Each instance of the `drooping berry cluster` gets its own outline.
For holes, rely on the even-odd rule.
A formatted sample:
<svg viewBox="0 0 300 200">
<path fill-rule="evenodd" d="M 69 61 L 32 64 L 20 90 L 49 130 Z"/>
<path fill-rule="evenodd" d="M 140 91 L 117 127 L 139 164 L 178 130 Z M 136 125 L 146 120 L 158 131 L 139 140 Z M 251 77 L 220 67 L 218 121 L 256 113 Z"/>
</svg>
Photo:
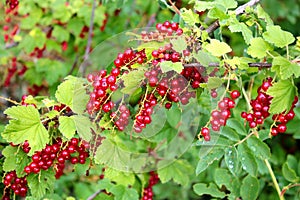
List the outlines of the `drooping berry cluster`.
<svg viewBox="0 0 300 200">
<path fill-rule="evenodd" d="M 152 200 L 154 195 L 153 194 L 152 187 L 158 183 L 159 179 L 158 175 L 155 172 L 151 171 L 150 174 L 149 183 L 148 181 L 148 186 L 145 188 L 144 189 L 143 194 L 141 200 Z"/>
<path fill-rule="evenodd" d="M 115 124 L 119 131 L 123 131 L 127 126 L 129 122 L 130 114 L 130 112 L 128 108 L 124 104 L 119 106 L 118 112 L 112 112 L 110 115 L 111 118 L 114 119 L 114 124 Z"/>
<path fill-rule="evenodd" d="M 54 167 L 56 174 L 56 179 L 63 175 L 63 171 L 65 167 L 65 161 L 69 161 L 73 164 L 78 164 L 76 163 L 84 164 L 89 155 L 84 145 L 80 143 L 80 140 L 76 138 L 72 138 L 69 142 L 64 142 L 59 138 L 57 138 L 52 145 L 48 145 L 41 151 L 36 152 L 31 156 L 32 161 L 28 165 L 24 167 L 24 172 L 28 174 L 33 173 L 37 174 L 42 170 L 46 170 L 50 168 L 50 167 Z"/>
<path fill-rule="evenodd" d="M 151 115 L 152 115 L 154 106 L 157 104 L 157 98 L 152 94 L 148 95 L 147 94 L 142 103 L 140 104 L 141 106 L 138 113 L 135 117 L 134 126 L 134 130 L 136 133 L 140 133 L 146 126 L 146 125 L 151 123 L 152 120 Z"/>
<path fill-rule="evenodd" d="M 264 120 L 268 117 L 270 116 L 269 110 L 272 98 L 270 95 L 266 94 L 266 93 L 268 89 L 272 84 L 272 78 L 268 78 L 267 80 L 263 81 L 262 86 L 258 88 L 257 92 L 258 94 L 256 98 L 250 102 L 252 109 L 249 113 L 243 112 L 241 113 L 241 117 L 248 121 L 249 125 L 250 128 L 254 128 L 258 125 L 263 124 Z"/>
<path fill-rule="evenodd" d="M 181 57 L 180 53 L 177 52 L 172 49 L 172 44 L 169 43 L 164 46 L 152 51 L 152 55 L 154 59 L 152 62 L 152 63 L 155 67 L 158 63 L 165 61 L 179 62 L 181 58 Z"/>
<path fill-rule="evenodd" d="M 141 36 L 143 40 L 143 41 L 147 42 L 153 40 L 160 41 L 160 42 L 165 40 L 166 37 L 169 37 L 175 35 L 179 36 L 182 35 L 183 31 L 180 27 L 179 29 L 179 24 L 174 22 L 172 23 L 168 21 L 163 22 L 165 23 L 160 23 L 156 24 L 156 30 L 154 31 L 149 32 L 143 31 L 141 32 Z"/>
<path fill-rule="evenodd" d="M 131 68 L 131 64 L 132 65 L 136 63 L 140 64 L 144 63 L 147 59 L 144 49 L 140 51 L 134 51 L 131 49 L 126 49 L 123 53 L 119 53 L 117 57 L 114 61 L 114 65 L 118 68 L 122 68 L 120 67 L 125 66 L 128 68 Z"/>
<path fill-rule="evenodd" d="M 240 92 L 236 90 L 234 90 L 230 93 L 230 97 L 232 98 L 226 97 L 225 97 L 220 101 L 218 103 L 218 109 L 215 110 L 211 112 L 211 117 L 210 121 L 211 127 L 213 131 L 219 131 L 221 127 L 226 125 L 227 120 L 230 118 L 231 114 L 231 109 L 235 107 L 235 100 L 240 96 Z M 208 127 L 203 127 L 200 132 L 206 142 L 210 140 L 210 131 Z"/>
<path fill-rule="evenodd" d="M 44 53 L 46 49 L 46 45 L 45 45 L 41 48 L 35 47 L 33 51 L 28 55 L 31 57 L 42 58 Z"/>
<path fill-rule="evenodd" d="M 13 9 L 17 7 L 19 3 L 19 1 L 17 0 L 6 0 L 6 4 L 10 6 L 10 9 Z"/>
<path fill-rule="evenodd" d="M 16 196 L 17 195 L 23 197 L 25 197 L 28 189 L 27 186 L 27 182 L 26 177 L 18 178 L 16 172 L 14 171 L 12 171 L 8 173 L 4 176 L 3 183 L 6 187 L 3 194 L 2 199 L 10 199 L 10 190 L 12 190 Z"/>
<path fill-rule="evenodd" d="M 113 102 L 109 100 L 109 93 L 114 91 L 118 89 L 117 82 L 117 77 L 118 77 L 120 73 L 120 69 L 116 68 L 113 68 L 110 73 L 108 75 L 106 70 L 100 70 L 96 75 L 90 74 L 89 74 L 87 78 L 89 82 L 91 82 L 93 87 L 93 91 L 90 93 L 90 97 L 89 101 L 87 105 L 87 110 L 89 114 L 92 114 L 101 110 L 106 113 L 110 111 L 115 106 Z"/>
<path fill-rule="evenodd" d="M 271 134 L 272 136 L 276 136 L 279 133 L 285 133 L 287 129 L 287 128 L 286 124 L 295 117 L 295 113 L 294 110 L 295 106 L 298 101 L 298 97 L 296 95 L 292 104 L 292 106 L 288 113 L 285 114 L 285 112 L 278 114 L 273 115 L 272 118 L 276 123 L 271 129 Z"/>
<path fill-rule="evenodd" d="M 80 38 L 84 38 L 87 33 L 88 33 L 89 29 L 89 27 L 87 26 L 83 26 L 81 31 L 79 35 Z"/>
<path fill-rule="evenodd" d="M 201 74 L 205 72 L 205 71 L 204 67 L 185 67 L 181 73 L 190 83 L 193 89 L 199 88 L 200 84 L 204 82 L 204 79 Z"/>
<path fill-rule="evenodd" d="M 8 32 L 10 28 L 10 27 L 6 25 L 4 26 L 3 27 L 3 31 L 5 32 L 4 36 L 4 40 L 6 43 L 13 42 L 13 40 L 14 36 L 18 33 L 19 29 L 19 25 L 17 23 L 16 26 L 15 24 L 9 33 Z M 8 19 L 10 19 L 9 17 Z"/>
<path fill-rule="evenodd" d="M 156 94 L 166 101 L 165 107 L 168 109 L 172 106 L 172 102 L 176 102 L 174 103 L 181 102 L 184 106 L 188 103 L 190 98 L 194 98 L 195 96 L 195 91 L 189 91 L 188 88 L 189 82 L 182 76 L 172 71 L 166 72 L 168 73 L 163 74 L 160 67 L 158 65 L 153 67 L 148 71 L 146 71 L 144 75 L 149 85 L 150 86 L 155 88 L 155 94 Z"/>
</svg>

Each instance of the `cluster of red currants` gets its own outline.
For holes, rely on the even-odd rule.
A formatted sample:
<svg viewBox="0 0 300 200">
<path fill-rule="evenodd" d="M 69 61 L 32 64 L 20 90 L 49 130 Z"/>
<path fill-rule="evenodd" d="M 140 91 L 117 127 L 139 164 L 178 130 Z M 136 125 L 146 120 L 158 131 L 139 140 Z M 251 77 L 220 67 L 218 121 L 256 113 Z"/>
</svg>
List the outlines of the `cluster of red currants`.
<svg viewBox="0 0 300 200">
<path fill-rule="evenodd" d="M 7 33 L 5 33 L 4 36 L 4 40 L 6 43 L 14 41 L 13 40 L 14 36 L 18 33 L 19 29 L 19 25 L 17 24 L 15 25 L 14 25 L 12 30 L 8 33 L 7 32 L 8 32 L 10 28 L 8 27 L 10 26 L 4 25 L 3 27 L 3 31 Z"/>
<path fill-rule="evenodd" d="M 120 68 L 123 66 L 125 66 L 130 69 L 132 65 L 136 63 L 140 64 L 144 63 L 147 59 L 144 49 L 140 51 L 134 51 L 131 49 L 126 49 L 123 53 L 119 53 L 117 57 L 114 61 L 114 65 L 118 68 Z"/>
<path fill-rule="evenodd" d="M 156 24 L 156 30 L 154 31 L 149 32 L 143 31 L 141 32 L 141 36 L 144 42 L 152 41 L 153 40 L 161 42 L 165 40 L 166 37 L 170 37 L 174 35 L 180 36 L 181 34 L 182 36 L 183 31 L 180 27 L 179 29 L 179 24 L 174 22 L 172 23 L 168 21 L 164 21 L 166 22 Z"/>
<path fill-rule="evenodd" d="M 205 68 L 203 67 L 185 67 L 181 73 L 190 83 L 192 87 L 193 88 L 195 89 L 200 87 L 200 83 L 203 83 L 205 81 L 201 74 L 203 74 L 205 72 Z"/>
<path fill-rule="evenodd" d="M 210 121 L 211 127 L 213 131 L 219 131 L 221 127 L 226 125 L 227 120 L 230 118 L 231 114 L 231 108 L 232 110 L 235 106 L 235 100 L 240 96 L 240 92 L 238 90 L 234 90 L 230 93 L 230 97 L 232 98 L 226 97 L 225 97 L 220 101 L 218 103 L 218 109 L 211 112 L 211 117 Z M 210 131 L 208 127 L 203 127 L 201 130 L 201 134 L 206 142 L 210 140 Z"/>
<path fill-rule="evenodd" d="M 114 119 L 114 123 L 118 129 L 119 131 L 123 131 L 127 126 L 129 122 L 130 114 L 130 110 L 123 104 L 124 105 L 120 105 L 118 111 L 116 112 L 112 112 L 110 115 L 111 118 Z"/>
<path fill-rule="evenodd" d="M 250 102 L 252 108 L 252 112 L 247 113 L 242 111 L 241 116 L 242 118 L 246 119 L 247 122 L 248 120 L 249 126 L 250 128 L 254 128 L 258 125 L 263 124 L 264 120 L 268 117 L 270 116 L 269 110 L 272 98 L 270 95 L 266 94 L 266 93 L 268 89 L 272 84 L 272 78 L 269 78 L 264 81 L 263 81 L 262 85 L 258 88 L 257 92 L 258 94 L 256 98 Z"/>
<path fill-rule="evenodd" d="M 78 138 L 73 138 L 68 142 L 62 142 L 61 138 L 57 138 L 52 145 L 48 145 L 41 151 L 36 152 L 31 156 L 32 162 L 24 167 L 24 172 L 28 174 L 33 173 L 37 174 L 42 170 L 47 170 L 51 167 L 55 168 L 57 180 L 62 174 L 63 176 L 63 171 L 65 167 L 65 161 L 69 161 L 73 164 L 78 164 L 76 163 L 84 164 L 89 156 L 89 154 L 86 149 L 84 145 L 82 144 Z"/>
<path fill-rule="evenodd" d="M 298 101 L 298 97 L 296 95 L 292 104 L 292 108 L 290 109 L 288 113 L 285 114 L 285 112 L 278 114 L 273 115 L 272 118 L 276 123 L 271 129 L 271 134 L 272 136 L 276 136 L 279 133 L 285 133 L 287 129 L 287 128 L 286 124 L 295 117 L 295 114 L 294 110 L 295 106 Z"/>
<path fill-rule="evenodd" d="M 179 62 L 181 57 L 181 55 L 177 52 L 172 49 L 172 44 L 169 43 L 164 46 L 152 51 L 152 55 L 154 59 L 152 62 L 152 63 L 155 67 L 158 63 L 165 61 Z"/>
<path fill-rule="evenodd" d="M 12 10 L 16 8 L 19 4 L 19 1 L 17 0 L 6 0 L 6 4 L 10 6 L 10 10 L 11 8 Z"/>
<path fill-rule="evenodd" d="M 87 110 L 89 114 L 93 114 L 93 113 L 101 110 L 106 113 L 112 110 L 112 109 L 115 105 L 114 104 L 110 99 L 109 101 L 109 92 L 113 92 L 113 91 L 117 90 L 118 86 L 117 85 L 117 77 L 118 77 L 120 73 L 120 69 L 118 68 L 113 68 L 110 73 L 108 75 L 106 70 L 100 70 L 96 75 L 90 74 L 87 77 L 87 79 L 91 84 L 92 82 L 93 90 L 90 94 L 90 98 L 89 101 L 87 105 Z"/>
<path fill-rule="evenodd" d="M 28 189 L 27 187 L 27 183 L 26 176 L 21 178 L 17 177 L 17 175 L 15 171 L 11 171 L 6 174 L 3 180 L 3 184 L 7 187 L 4 190 L 3 197 L 2 195 L 2 200 L 11 200 L 10 195 L 11 190 L 15 193 L 13 194 L 23 197 L 25 197 Z"/>
<path fill-rule="evenodd" d="M 8 73 L 6 77 L 4 82 L 4 86 L 7 87 L 10 85 L 11 81 L 11 80 L 16 73 L 20 76 L 24 75 L 24 74 L 27 70 L 27 66 L 24 64 L 23 63 L 21 69 L 18 69 L 17 64 L 17 58 L 15 57 L 12 58 L 11 67 L 8 68 Z"/>
<path fill-rule="evenodd" d="M 146 96 L 140 104 L 140 108 L 137 115 L 135 117 L 134 126 L 134 130 L 137 134 L 138 133 L 142 132 L 142 129 L 144 129 L 148 123 L 149 124 L 150 124 L 152 120 L 151 115 L 153 113 L 153 109 L 154 107 L 157 103 L 157 98 L 152 94 L 148 95 L 146 95 Z"/>
<path fill-rule="evenodd" d="M 45 50 L 46 50 L 46 45 L 45 45 L 41 48 L 35 47 L 33 51 L 28 55 L 31 57 L 42 58 Z"/>
<path fill-rule="evenodd" d="M 143 195 L 141 199 L 142 200 L 152 200 L 154 195 L 153 194 L 152 187 L 158 183 L 159 179 L 158 175 L 155 172 L 151 171 L 150 174 L 149 183 L 148 181 L 148 185 L 145 189 L 144 187 Z"/>
</svg>

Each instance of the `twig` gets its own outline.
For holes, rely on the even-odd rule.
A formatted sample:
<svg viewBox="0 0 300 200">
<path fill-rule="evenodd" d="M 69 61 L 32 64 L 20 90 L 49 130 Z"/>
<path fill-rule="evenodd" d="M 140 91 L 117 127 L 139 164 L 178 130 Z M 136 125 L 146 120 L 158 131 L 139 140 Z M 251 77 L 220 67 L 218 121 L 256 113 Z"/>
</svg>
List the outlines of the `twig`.
<svg viewBox="0 0 300 200">
<path fill-rule="evenodd" d="M 284 196 L 285 192 L 290 189 L 294 187 L 300 187 L 300 183 L 294 183 L 296 184 L 291 184 L 287 186 L 284 187 L 281 192 L 281 196 Z"/>
<path fill-rule="evenodd" d="M 102 192 L 106 191 L 101 189 L 97 191 L 87 198 L 87 200 L 92 200 L 96 198 L 97 196 L 98 195 Z"/>
<path fill-rule="evenodd" d="M 244 12 L 247 7 L 251 7 L 255 5 L 261 1 L 259 0 L 250 0 L 250 1 L 238 7 L 235 11 L 236 16 L 237 15 L 241 15 L 240 14 L 244 13 Z M 213 22 L 206 30 L 207 33 L 211 33 L 217 29 L 220 25 L 219 26 L 219 21 L 217 20 Z"/>
<path fill-rule="evenodd" d="M 176 12 L 179 16 L 181 12 L 180 11 L 171 0 L 168 0 L 175 12 Z"/>
<path fill-rule="evenodd" d="M 272 64 L 270 63 L 248 63 L 248 66 L 251 67 L 258 67 L 260 69 L 264 68 L 268 68 L 272 67 Z M 184 67 L 205 67 L 202 64 L 198 63 L 190 63 L 186 64 L 183 64 Z M 213 63 L 209 63 L 208 66 L 211 67 L 219 67 L 219 63 L 215 62 L 211 62 Z"/>
<path fill-rule="evenodd" d="M 14 105 L 19 105 L 21 104 L 17 102 L 8 98 L 0 96 L 0 99 L 2 99 L 11 103 L 16 104 Z"/>
<path fill-rule="evenodd" d="M 90 50 L 92 42 L 92 34 L 94 25 L 94 21 L 95 11 L 96 5 L 98 1 L 96 0 L 94 0 L 93 3 L 92 7 L 90 23 L 88 35 L 88 40 L 87 45 L 85 51 L 84 57 L 84 61 L 87 61 L 89 57 Z M 84 63 L 80 70 L 81 74 L 84 76 L 86 71 L 87 65 L 85 62 Z"/>
<path fill-rule="evenodd" d="M 78 59 L 79 58 L 78 54 L 77 54 L 74 61 L 71 69 L 68 74 L 71 75 L 75 69 L 77 65 Z"/>
<path fill-rule="evenodd" d="M 5 49 L 9 49 L 14 47 L 17 46 L 18 46 L 19 42 L 11 42 L 13 43 L 6 44 Z"/>
</svg>

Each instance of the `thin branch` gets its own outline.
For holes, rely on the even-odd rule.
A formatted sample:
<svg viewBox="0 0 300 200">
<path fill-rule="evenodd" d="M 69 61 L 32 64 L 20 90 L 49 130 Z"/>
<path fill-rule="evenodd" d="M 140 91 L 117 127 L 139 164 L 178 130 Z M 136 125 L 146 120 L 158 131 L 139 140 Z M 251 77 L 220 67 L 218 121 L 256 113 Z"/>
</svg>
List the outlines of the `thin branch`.
<svg viewBox="0 0 300 200">
<path fill-rule="evenodd" d="M 236 15 L 239 15 L 245 12 L 245 10 L 247 7 L 251 7 L 255 5 L 261 1 L 259 0 L 250 0 L 250 1 L 238 7 L 235 11 Z M 219 21 L 217 20 L 213 22 L 206 30 L 207 33 L 211 33 L 217 29 L 220 25 L 219 26 Z"/>
<path fill-rule="evenodd" d="M 181 12 L 180 11 L 171 0 L 168 0 L 175 12 L 176 12 L 179 16 Z"/>
<path fill-rule="evenodd" d="M 85 51 L 84 57 L 84 61 L 87 61 L 89 57 L 90 50 L 92 42 L 92 36 L 94 24 L 95 10 L 96 6 L 98 1 L 96 0 L 93 1 L 91 16 L 89 29 L 88 36 L 88 40 L 87 45 Z M 87 65 L 88 67 L 87 63 L 84 62 L 83 66 L 81 67 L 80 71 L 84 77 L 86 71 Z"/>
<path fill-rule="evenodd" d="M 96 198 L 97 196 L 98 195 L 103 192 L 106 191 L 101 189 L 97 191 L 87 198 L 87 200 L 92 200 Z"/>
<path fill-rule="evenodd" d="M 264 68 L 268 68 L 272 67 L 272 64 L 270 63 L 248 63 L 248 66 L 251 67 L 257 67 L 261 69 Z M 205 67 L 202 64 L 198 63 L 191 63 L 187 64 L 183 64 L 184 67 Z M 219 63 L 215 62 L 212 62 L 211 64 L 210 62 L 208 66 L 211 67 L 219 67 Z"/>
<path fill-rule="evenodd" d="M 18 46 L 19 42 L 13 42 L 5 45 L 5 49 L 9 49 L 14 47 L 17 46 Z"/>
</svg>

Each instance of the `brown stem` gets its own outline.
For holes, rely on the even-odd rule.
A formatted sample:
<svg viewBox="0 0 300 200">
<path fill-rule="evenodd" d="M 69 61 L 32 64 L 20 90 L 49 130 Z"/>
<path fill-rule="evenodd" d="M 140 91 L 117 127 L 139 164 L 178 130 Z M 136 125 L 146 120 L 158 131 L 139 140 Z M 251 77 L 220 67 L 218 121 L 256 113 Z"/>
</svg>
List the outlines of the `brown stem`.
<svg viewBox="0 0 300 200">
<path fill-rule="evenodd" d="M 88 35 L 88 40 L 87 45 L 85 51 L 84 57 L 84 61 L 85 61 L 80 69 L 81 74 L 84 76 L 86 72 L 86 69 L 88 65 L 87 63 L 88 63 L 89 54 L 92 42 L 92 35 L 94 24 L 94 18 L 96 5 L 98 1 L 96 0 L 94 0 L 93 3 L 92 7 L 90 23 Z"/>
<path fill-rule="evenodd" d="M 268 68 L 272 67 L 272 64 L 270 63 L 248 63 L 248 66 L 251 67 L 258 67 L 260 69 L 264 68 Z M 198 63 L 190 63 L 186 64 L 183 64 L 184 67 L 205 67 L 202 64 Z M 212 62 L 211 64 L 210 62 L 208 66 L 211 67 L 219 67 L 219 63 L 215 62 Z"/>
<path fill-rule="evenodd" d="M 175 12 L 176 12 L 179 16 L 181 12 L 180 11 L 171 0 L 168 0 Z"/>
<path fill-rule="evenodd" d="M 235 14 L 238 15 L 243 14 L 241 13 L 245 13 L 244 12 L 247 7 L 251 7 L 255 5 L 261 1 L 259 0 L 250 0 L 250 1 L 240 6 L 235 10 Z M 207 33 L 211 33 L 215 31 L 220 25 L 219 26 L 219 21 L 217 20 L 213 22 L 206 30 Z"/>
</svg>

